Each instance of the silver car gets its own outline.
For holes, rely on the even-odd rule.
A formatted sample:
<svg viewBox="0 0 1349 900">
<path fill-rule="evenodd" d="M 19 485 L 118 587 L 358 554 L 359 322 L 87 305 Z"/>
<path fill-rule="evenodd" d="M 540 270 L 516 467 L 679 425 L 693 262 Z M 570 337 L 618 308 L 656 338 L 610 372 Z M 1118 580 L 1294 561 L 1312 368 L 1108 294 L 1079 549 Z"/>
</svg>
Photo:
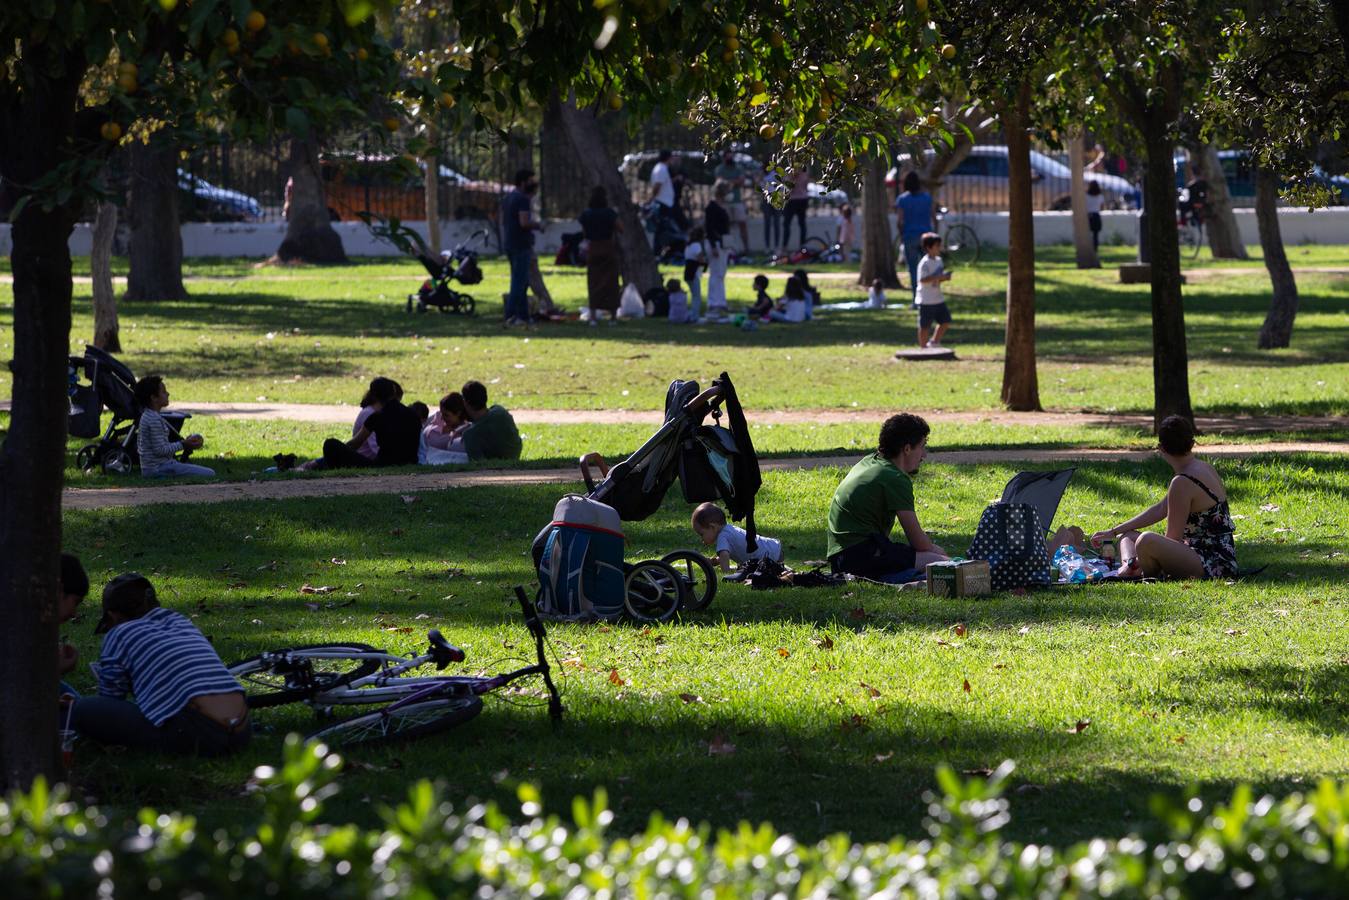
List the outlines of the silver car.
<svg viewBox="0 0 1349 900">
<path fill-rule="evenodd" d="M 952 210 L 974 212 L 1007 210 L 1009 203 L 1009 175 L 1008 152 L 1006 145 L 981 145 L 971 148 L 969 155 L 943 178 L 940 201 Z M 1033 207 L 1042 210 L 1064 210 L 1070 207 L 1071 171 L 1068 166 L 1038 151 L 1030 150 Z M 1104 208 L 1137 209 L 1141 200 L 1141 190 L 1124 178 L 1103 173 L 1085 172 L 1085 181 L 1098 183 L 1102 190 Z M 912 168 L 910 154 L 900 154 L 896 159 L 896 167 L 887 174 L 887 187 L 898 190 L 903 175 Z M 928 148 L 923 155 L 928 164 L 933 159 L 934 151 Z"/>
</svg>

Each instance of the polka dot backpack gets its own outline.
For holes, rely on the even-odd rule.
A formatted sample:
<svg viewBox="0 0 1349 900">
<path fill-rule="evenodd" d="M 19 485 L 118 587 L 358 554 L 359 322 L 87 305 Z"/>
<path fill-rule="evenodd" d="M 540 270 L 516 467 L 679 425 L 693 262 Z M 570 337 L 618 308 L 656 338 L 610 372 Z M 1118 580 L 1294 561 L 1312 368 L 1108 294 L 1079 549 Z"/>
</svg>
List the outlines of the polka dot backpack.
<svg viewBox="0 0 1349 900">
<path fill-rule="evenodd" d="M 1049 561 L 1044 537 L 1046 529 L 1035 507 L 1022 503 L 997 502 L 988 506 L 983 513 L 968 553 L 969 558 L 989 561 L 992 591 L 1000 591 L 1049 585 Z"/>
</svg>

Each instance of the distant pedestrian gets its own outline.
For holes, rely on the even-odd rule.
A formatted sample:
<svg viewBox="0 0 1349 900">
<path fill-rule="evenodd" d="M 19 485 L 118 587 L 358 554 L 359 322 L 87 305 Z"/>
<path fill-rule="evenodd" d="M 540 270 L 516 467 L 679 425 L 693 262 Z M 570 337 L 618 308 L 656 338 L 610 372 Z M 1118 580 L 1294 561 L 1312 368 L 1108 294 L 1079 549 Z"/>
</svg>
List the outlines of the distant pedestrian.
<svg viewBox="0 0 1349 900">
<path fill-rule="evenodd" d="M 1099 249 L 1099 236 L 1102 229 L 1102 223 L 1101 212 L 1103 204 L 1103 196 L 1100 184 L 1093 179 L 1087 184 L 1085 206 L 1094 249 Z"/>
<path fill-rule="evenodd" d="M 840 209 L 840 219 L 837 236 L 837 242 L 840 247 L 841 261 L 846 264 L 852 261 L 852 248 L 855 238 L 855 229 L 853 217 L 854 211 L 850 204 L 844 203 Z"/>
<path fill-rule="evenodd" d="M 761 212 L 763 219 L 764 250 L 771 252 L 772 248 L 778 246 L 782 228 L 782 211 L 772 203 L 775 192 L 781 183 L 776 173 L 769 165 L 765 163 L 759 184 L 762 199 Z"/>
<path fill-rule="evenodd" d="M 785 252 L 789 247 L 792 221 L 795 217 L 798 223 L 799 238 L 800 244 L 804 245 L 806 238 L 806 215 L 809 205 L 809 182 L 810 174 L 807 166 L 795 170 L 793 174 L 793 184 L 783 211 L 784 222 L 783 228 L 782 248 Z"/>
<path fill-rule="evenodd" d="M 680 231 L 674 211 L 676 200 L 676 190 L 671 167 L 673 151 L 663 149 L 658 152 L 657 161 L 650 174 L 649 180 L 650 190 L 649 202 L 652 207 L 652 225 L 653 235 L 653 250 L 659 258 L 663 248 L 675 233 Z"/>
<path fill-rule="evenodd" d="M 918 265 L 924 254 L 922 243 L 923 235 L 934 230 L 932 196 L 922 189 L 921 180 L 916 172 L 910 171 L 903 180 L 904 191 L 896 199 L 895 206 L 897 211 L 898 225 L 904 247 L 905 259 L 910 275 L 910 284 L 916 295 L 918 283 Z"/>
<path fill-rule="evenodd" d="M 683 274 L 684 282 L 688 285 L 689 303 L 689 322 L 696 322 L 702 314 L 701 270 L 708 268 L 708 260 L 706 252 L 704 228 L 696 226 L 689 232 L 689 240 L 685 247 L 684 254 L 685 263 Z"/>
<path fill-rule="evenodd" d="M 587 271 L 588 304 L 591 310 L 591 322 L 597 311 L 603 310 L 614 316 L 618 310 L 620 295 L 620 264 L 615 235 L 623 230 L 615 210 L 609 206 L 606 191 L 602 186 L 595 186 L 592 191 L 587 209 L 578 216 L 585 238 L 588 242 Z"/>
<path fill-rule="evenodd" d="M 525 168 L 517 171 L 514 181 L 515 188 L 506 194 L 501 205 L 501 243 L 510 265 L 510 287 L 507 295 L 504 313 L 505 324 L 509 326 L 530 324 L 530 313 L 527 295 L 534 252 L 534 232 L 541 227 L 532 210 L 532 197 L 537 193 L 539 182 L 533 170 Z"/>
<path fill-rule="evenodd" d="M 718 181 L 714 189 L 714 196 L 704 211 L 704 229 L 706 240 L 706 254 L 708 261 L 708 277 L 707 302 L 709 318 L 718 318 L 726 316 L 728 308 L 725 291 L 725 281 L 729 260 L 729 252 L 723 244 L 730 226 L 729 215 L 722 203 L 730 189 L 725 182 Z"/>
<path fill-rule="evenodd" d="M 726 150 L 722 152 L 721 162 L 714 170 L 714 177 L 728 185 L 728 191 L 725 202 L 731 224 L 738 228 L 743 250 L 748 253 L 749 248 L 747 208 L 743 194 L 743 188 L 747 186 L 749 179 L 747 173 L 736 163 L 734 151 Z"/>
</svg>

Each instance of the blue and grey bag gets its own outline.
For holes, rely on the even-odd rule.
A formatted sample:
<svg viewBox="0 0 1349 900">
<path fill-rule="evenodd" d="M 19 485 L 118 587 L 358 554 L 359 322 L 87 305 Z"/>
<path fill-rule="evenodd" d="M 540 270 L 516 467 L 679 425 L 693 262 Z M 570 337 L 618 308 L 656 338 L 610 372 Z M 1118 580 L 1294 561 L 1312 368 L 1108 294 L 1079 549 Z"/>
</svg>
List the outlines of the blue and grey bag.
<svg viewBox="0 0 1349 900">
<path fill-rule="evenodd" d="M 577 494 L 568 494 L 557 502 L 552 521 L 534 540 L 534 555 L 540 586 L 537 608 L 542 617 L 558 620 L 577 621 L 616 620 L 624 614 L 625 576 L 623 557 L 624 539 L 619 514 L 608 505 Z"/>
</svg>

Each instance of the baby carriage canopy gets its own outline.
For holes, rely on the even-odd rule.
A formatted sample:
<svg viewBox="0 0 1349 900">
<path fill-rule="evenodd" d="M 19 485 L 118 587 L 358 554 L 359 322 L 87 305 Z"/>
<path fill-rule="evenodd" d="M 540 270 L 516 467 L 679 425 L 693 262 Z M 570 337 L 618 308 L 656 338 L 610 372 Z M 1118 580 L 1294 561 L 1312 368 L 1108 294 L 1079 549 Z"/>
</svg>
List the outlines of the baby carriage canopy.
<svg viewBox="0 0 1349 900">
<path fill-rule="evenodd" d="M 705 392 L 693 381 L 674 381 L 667 390 L 664 425 L 627 459 L 615 465 L 601 482 L 595 485 L 587 469 L 582 467 L 590 497 L 614 507 L 623 521 L 640 521 L 652 515 L 659 507 L 672 482 L 678 477 L 686 502 L 721 501 L 732 519 L 745 519 L 750 549 L 755 546 L 754 502 L 762 480 L 744 414 L 730 376 L 723 372 Z M 714 425 L 703 424 L 709 413 L 713 416 Z M 720 423 L 723 412 L 727 419 L 725 428 Z"/>
</svg>

